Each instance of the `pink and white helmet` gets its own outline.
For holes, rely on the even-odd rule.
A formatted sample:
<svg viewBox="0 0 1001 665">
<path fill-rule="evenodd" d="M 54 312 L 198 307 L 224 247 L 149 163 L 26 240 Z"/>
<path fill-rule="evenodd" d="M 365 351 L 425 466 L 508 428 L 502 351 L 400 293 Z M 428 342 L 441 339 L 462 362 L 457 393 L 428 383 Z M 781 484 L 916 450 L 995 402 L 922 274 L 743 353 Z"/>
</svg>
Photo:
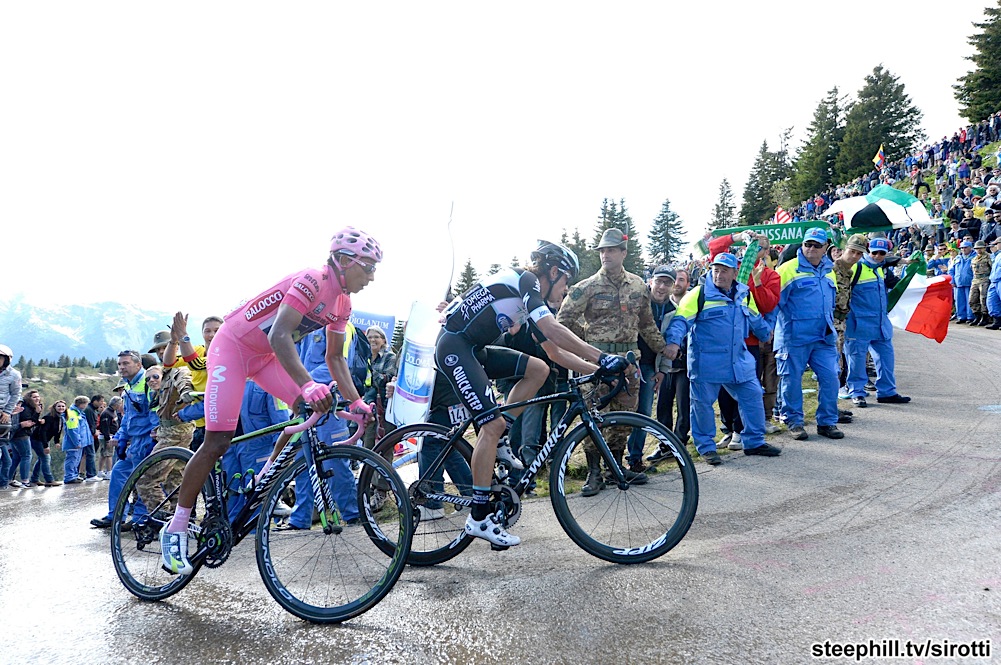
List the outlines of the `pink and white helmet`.
<svg viewBox="0 0 1001 665">
<path fill-rule="evenodd" d="M 350 256 L 370 259 L 376 263 L 381 262 L 383 255 L 379 243 L 367 233 L 349 226 L 337 231 L 332 238 L 330 250 L 331 254 L 344 254 Z"/>
</svg>

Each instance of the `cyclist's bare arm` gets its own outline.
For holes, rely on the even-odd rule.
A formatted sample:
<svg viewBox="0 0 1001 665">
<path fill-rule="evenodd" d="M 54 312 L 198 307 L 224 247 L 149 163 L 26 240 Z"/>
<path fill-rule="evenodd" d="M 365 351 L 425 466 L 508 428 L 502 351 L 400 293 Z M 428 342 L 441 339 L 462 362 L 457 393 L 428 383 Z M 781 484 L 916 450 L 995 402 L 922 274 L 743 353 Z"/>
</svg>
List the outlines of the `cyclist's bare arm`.
<svg viewBox="0 0 1001 665">
<path fill-rule="evenodd" d="M 597 365 L 588 362 L 575 355 L 564 350 L 548 339 L 540 344 L 550 360 L 560 366 L 582 374 L 588 374 L 597 370 Z"/>
<path fill-rule="evenodd" d="M 345 334 L 326 330 L 326 337 L 325 361 L 332 376 L 337 383 L 338 391 L 346 401 L 351 402 L 358 400 L 360 396 L 354 386 L 344 354 Z M 358 329 L 354 334 L 363 334 Z"/>
<path fill-rule="evenodd" d="M 565 326 L 561 324 L 553 316 L 546 316 L 537 321 L 536 325 L 549 342 L 566 352 L 590 362 L 595 363 L 599 360 L 601 353 L 598 349 L 584 342 Z M 551 359 L 567 368 L 587 373 L 595 370 L 593 366 L 583 369 L 559 362 L 550 356 Z M 549 355 L 549 351 L 544 342 L 543 347 Z"/>
<path fill-rule="evenodd" d="M 299 326 L 303 318 L 302 314 L 286 303 L 281 303 L 275 321 L 268 336 L 269 343 L 282 367 L 300 388 L 313 380 L 300 360 L 293 339 L 293 333 Z M 328 411 L 333 404 L 333 397 L 328 395 L 309 405 L 315 410 L 324 412 Z"/>
</svg>

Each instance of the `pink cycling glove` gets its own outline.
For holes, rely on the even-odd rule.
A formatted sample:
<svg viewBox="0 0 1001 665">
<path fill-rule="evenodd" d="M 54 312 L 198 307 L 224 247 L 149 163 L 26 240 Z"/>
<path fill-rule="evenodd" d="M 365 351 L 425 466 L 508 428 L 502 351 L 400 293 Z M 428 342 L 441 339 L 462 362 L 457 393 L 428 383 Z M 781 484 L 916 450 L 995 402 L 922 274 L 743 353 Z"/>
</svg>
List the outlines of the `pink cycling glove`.
<svg viewBox="0 0 1001 665">
<path fill-rule="evenodd" d="M 331 392 L 328 386 L 321 383 L 317 383 L 313 381 L 309 381 L 301 387 L 301 395 L 306 402 L 311 404 L 331 396 Z"/>
<path fill-rule="evenodd" d="M 364 413 L 365 415 L 372 416 L 372 407 L 360 398 L 352 402 L 349 406 L 349 411 L 356 413 Z"/>
</svg>

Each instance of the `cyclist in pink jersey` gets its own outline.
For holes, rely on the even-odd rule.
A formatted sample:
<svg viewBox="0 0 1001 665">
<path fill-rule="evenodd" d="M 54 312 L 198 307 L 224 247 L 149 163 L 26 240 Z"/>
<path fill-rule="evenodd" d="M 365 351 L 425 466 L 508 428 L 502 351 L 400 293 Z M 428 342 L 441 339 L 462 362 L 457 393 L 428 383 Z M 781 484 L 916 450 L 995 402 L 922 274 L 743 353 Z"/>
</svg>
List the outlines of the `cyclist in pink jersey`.
<svg viewBox="0 0 1001 665">
<path fill-rule="evenodd" d="M 314 382 L 300 360 L 295 345 L 301 336 L 325 326 L 328 330 L 326 361 L 343 397 L 351 402 L 350 410 L 370 415 L 372 409 L 363 402 L 354 387 L 343 352 L 345 327 L 351 312 L 350 294 L 359 292 L 373 280 L 377 262 L 382 260 L 381 247 L 371 236 L 350 226 L 334 234 L 326 266 L 319 269 L 308 269 L 292 274 L 230 312 L 213 340 L 208 353 L 205 398 L 206 440 L 185 467 L 175 515 L 160 533 L 163 567 L 179 575 L 194 572 L 188 559 L 187 528 L 191 511 L 199 492 L 215 463 L 226 452 L 237 426 L 246 378 L 252 379 L 267 392 L 289 404 L 305 401 L 316 411 L 326 412 L 334 403 L 329 387 Z M 281 437 L 276 445 L 276 453 L 285 445 L 286 437 Z"/>
</svg>

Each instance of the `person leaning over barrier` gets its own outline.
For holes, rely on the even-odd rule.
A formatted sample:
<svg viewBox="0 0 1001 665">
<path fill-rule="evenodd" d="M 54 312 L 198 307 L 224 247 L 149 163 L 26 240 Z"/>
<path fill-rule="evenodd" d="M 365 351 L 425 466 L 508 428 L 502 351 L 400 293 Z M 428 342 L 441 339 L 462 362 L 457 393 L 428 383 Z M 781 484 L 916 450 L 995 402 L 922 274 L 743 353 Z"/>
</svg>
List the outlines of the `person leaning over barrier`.
<svg viewBox="0 0 1001 665">
<path fill-rule="evenodd" d="M 760 341 L 770 339 L 772 332 L 770 326 L 758 313 L 746 285 L 735 282 L 739 263 L 734 255 L 721 252 L 712 263 L 711 277 L 688 293 L 682 300 L 668 327 L 664 355 L 671 359 L 678 355 L 682 339 L 690 332 L 688 370 L 691 386 L 691 415 L 693 435 L 698 453 L 711 465 L 722 464 L 714 441 L 716 430 L 713 406 L 722 387 L 737 399 L 744 428 L 742 438 L 744 455 L 778 456 L 782 450 L 765 442 L 765 421 L 761 385 L 758 379 L 755 359 L 747 349 L 745 339 L 752 330 Z"/>
</svg>

